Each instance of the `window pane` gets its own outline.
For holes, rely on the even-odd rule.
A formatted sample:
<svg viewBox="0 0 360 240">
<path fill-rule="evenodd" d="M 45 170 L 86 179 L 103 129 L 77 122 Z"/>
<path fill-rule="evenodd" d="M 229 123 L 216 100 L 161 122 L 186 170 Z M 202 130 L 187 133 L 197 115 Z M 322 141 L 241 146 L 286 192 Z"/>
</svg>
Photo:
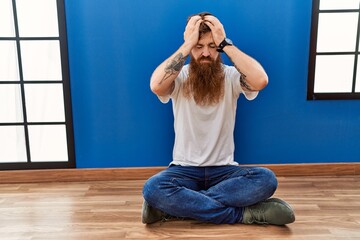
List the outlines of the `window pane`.
<svg viewBox="0 0 360 240">
<path fill-rule="evenodd" d="M 65 122 L 64 106 L 63 89 L 62 84 L 25 84 L 25 96 L 26 102 L 27 118 L 28 122 Z"/>
<path fill-rule="evenodd" d="M 0 163 L 13 162 L 27 162 L 25 141 L 24 128 L 23 126 L 0 126 L 0 144 L 1 148 L 0 155 Z"/>
<path fill-rule="evenodd" d="M 1 84 L 0 87 L 0 122 L 4 123 L 23 122 L 22 102 L 20 85 L 18 84 Z"/>
<path fill-rule="evenodd" d="M 359 0 L 320 0 L 320 7 L 319 5 L 320 10 L 327 10 L 344 9 L 358 9 L 359 7 Z"/>
<path fill-rule="evenodd" d="M 328 55 L 326 56 L 322 55 L 316 57 L 315 75 L 315 79 L 314 92 L 318 93 L 325 92 L 331 93 L 342 92 L 351 92 L 352 90 L 353 71 L 354 61 L 354 55 Z"/>
<path fill-rule="evenodd" d="M 62 80 L 61 66 L 60 49 L 59 41 L 50 41 L 40 40 L 38 41 L 21 41 L 21 50 L 24 80 Z"/>
<path fill-rule="evenodd" d="M 19 33 L 20 37 L 59 37 L 58 28 L 58 21 L 56 0 L 16 0 L 17 13 L 18 17 L 19 29 Z"/>
<path fill-rule="evenodd" d="M 356 92 L 360 92 L 360 62 L 358 58 L 357 73 L 356 78 L 355 91 Z"/>
<path fill-rule="evenodd" d="M 29 137 L 31 157 L 32 162 L 49 162 L 68 161 L 66 130 L 65 125 L 34 125 L 29 127 Z"/>
<path fill-rule="evenodd" d="M 14 41 L 0 41 L 0 81 L 10 81 L 19 80 L 18 62 L 17 53 L 16 42 Z"/>
<path fill-rule="evenodd" d="M 319 16 L 318 34 L 317 47 L 317 52 L 351 52 L 355 51 L 356 37 L 357 29 L 358 13 L 320 13 Z"/>
<path fill-rule="evenodd" d="M 0 3 L 0 37 L 13 37 L 15 36 L 14 25 L 13 10 L 12 5 L 12 1 L 10 0 L 1 0 Z"/>
</svg>

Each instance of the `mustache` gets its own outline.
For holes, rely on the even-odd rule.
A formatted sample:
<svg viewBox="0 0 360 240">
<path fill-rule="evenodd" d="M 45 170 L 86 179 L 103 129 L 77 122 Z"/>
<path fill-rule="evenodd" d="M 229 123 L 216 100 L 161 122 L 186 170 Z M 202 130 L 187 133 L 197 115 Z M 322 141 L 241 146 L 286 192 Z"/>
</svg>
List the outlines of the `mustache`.
<svg viewBox="0 0 360 240">
<path fill-rule="evenodd" d="M 207 56 L 203 56 L 199 58 L 199 61 L 204 60 L 208 60 L 213 61 L 210 56 L 206 57 Z"/>
</svg>

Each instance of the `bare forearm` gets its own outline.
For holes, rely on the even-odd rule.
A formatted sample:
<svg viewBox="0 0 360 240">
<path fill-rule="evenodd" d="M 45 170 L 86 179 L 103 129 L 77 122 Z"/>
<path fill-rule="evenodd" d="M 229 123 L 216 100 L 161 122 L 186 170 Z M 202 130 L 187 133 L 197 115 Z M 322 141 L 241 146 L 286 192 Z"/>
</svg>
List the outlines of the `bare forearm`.
<svg viewBox="0 0 360 240">
<path fill-rule="evenodd" d="M 172 92 L 174 86 L 174 81 L 180 72 L 184 64 L 186 59 L 193 47 L 197 44 L 199 37 L 199 27 L 202 21 L 200 15 L 191 17 L 186 26 L 184 33 L 184 42 L 176 52 L 166 60 L 157 67 L 151 77 L 150 85 L 151 89 L 156 95 L 161 96 L 167 95 Z"/>
<path fill-rule="evenodd" d="M 172 89 L 175 80 L 182 68 L 190 51 L 184 44 L 171 56 L 162 63 L 157 67 L 152 75 L 150 85 L 152 91 L 156 94 L 160 96 L 169 94 Z"/>
<path fill-rule="evenodd" d="M 229 57 L 238 71 L 241 73 L 240 81 L 242 88 L 251 91 L 258 91 L 262 89 L 267 85 L 268 81 L 268 77 L 265 71 L 261 65 L 257 61 L 240 50 L 235 46 L 225 46 L 224 51 Z"/>
</svg>

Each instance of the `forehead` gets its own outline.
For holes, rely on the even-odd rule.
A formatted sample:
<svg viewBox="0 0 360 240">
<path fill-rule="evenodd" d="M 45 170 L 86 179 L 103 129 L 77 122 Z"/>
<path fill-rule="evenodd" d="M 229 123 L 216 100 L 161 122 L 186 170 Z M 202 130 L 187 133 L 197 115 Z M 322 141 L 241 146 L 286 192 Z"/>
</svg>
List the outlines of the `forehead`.
<svg viewBox="0 0 360 240">
<path fill-rule="evenodd" d="M 203 34 L 200 39 L 199 38 L 198 44 L 207 45 L 213 43 L 214 43 L 214 42 L 211 32 L 206 32 L 208 33 Z"/>
</svg>

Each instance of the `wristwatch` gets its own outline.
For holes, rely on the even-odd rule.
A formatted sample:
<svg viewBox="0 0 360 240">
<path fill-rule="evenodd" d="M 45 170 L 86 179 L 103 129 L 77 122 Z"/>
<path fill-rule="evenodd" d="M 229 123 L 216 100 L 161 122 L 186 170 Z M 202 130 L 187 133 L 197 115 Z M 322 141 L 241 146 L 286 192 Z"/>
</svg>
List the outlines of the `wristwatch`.
<svg viewBox="0 0 360 240">
<path fill-rule="evenodd" d="M 224 52 L 223 49 L 224 47 L 229 45 L 233 45 L 232 39 L 231 41 L 229 38 L 225 38 L 219 45 L 217 48 L 217 51 L 220 52 Z"/>
</svg>

